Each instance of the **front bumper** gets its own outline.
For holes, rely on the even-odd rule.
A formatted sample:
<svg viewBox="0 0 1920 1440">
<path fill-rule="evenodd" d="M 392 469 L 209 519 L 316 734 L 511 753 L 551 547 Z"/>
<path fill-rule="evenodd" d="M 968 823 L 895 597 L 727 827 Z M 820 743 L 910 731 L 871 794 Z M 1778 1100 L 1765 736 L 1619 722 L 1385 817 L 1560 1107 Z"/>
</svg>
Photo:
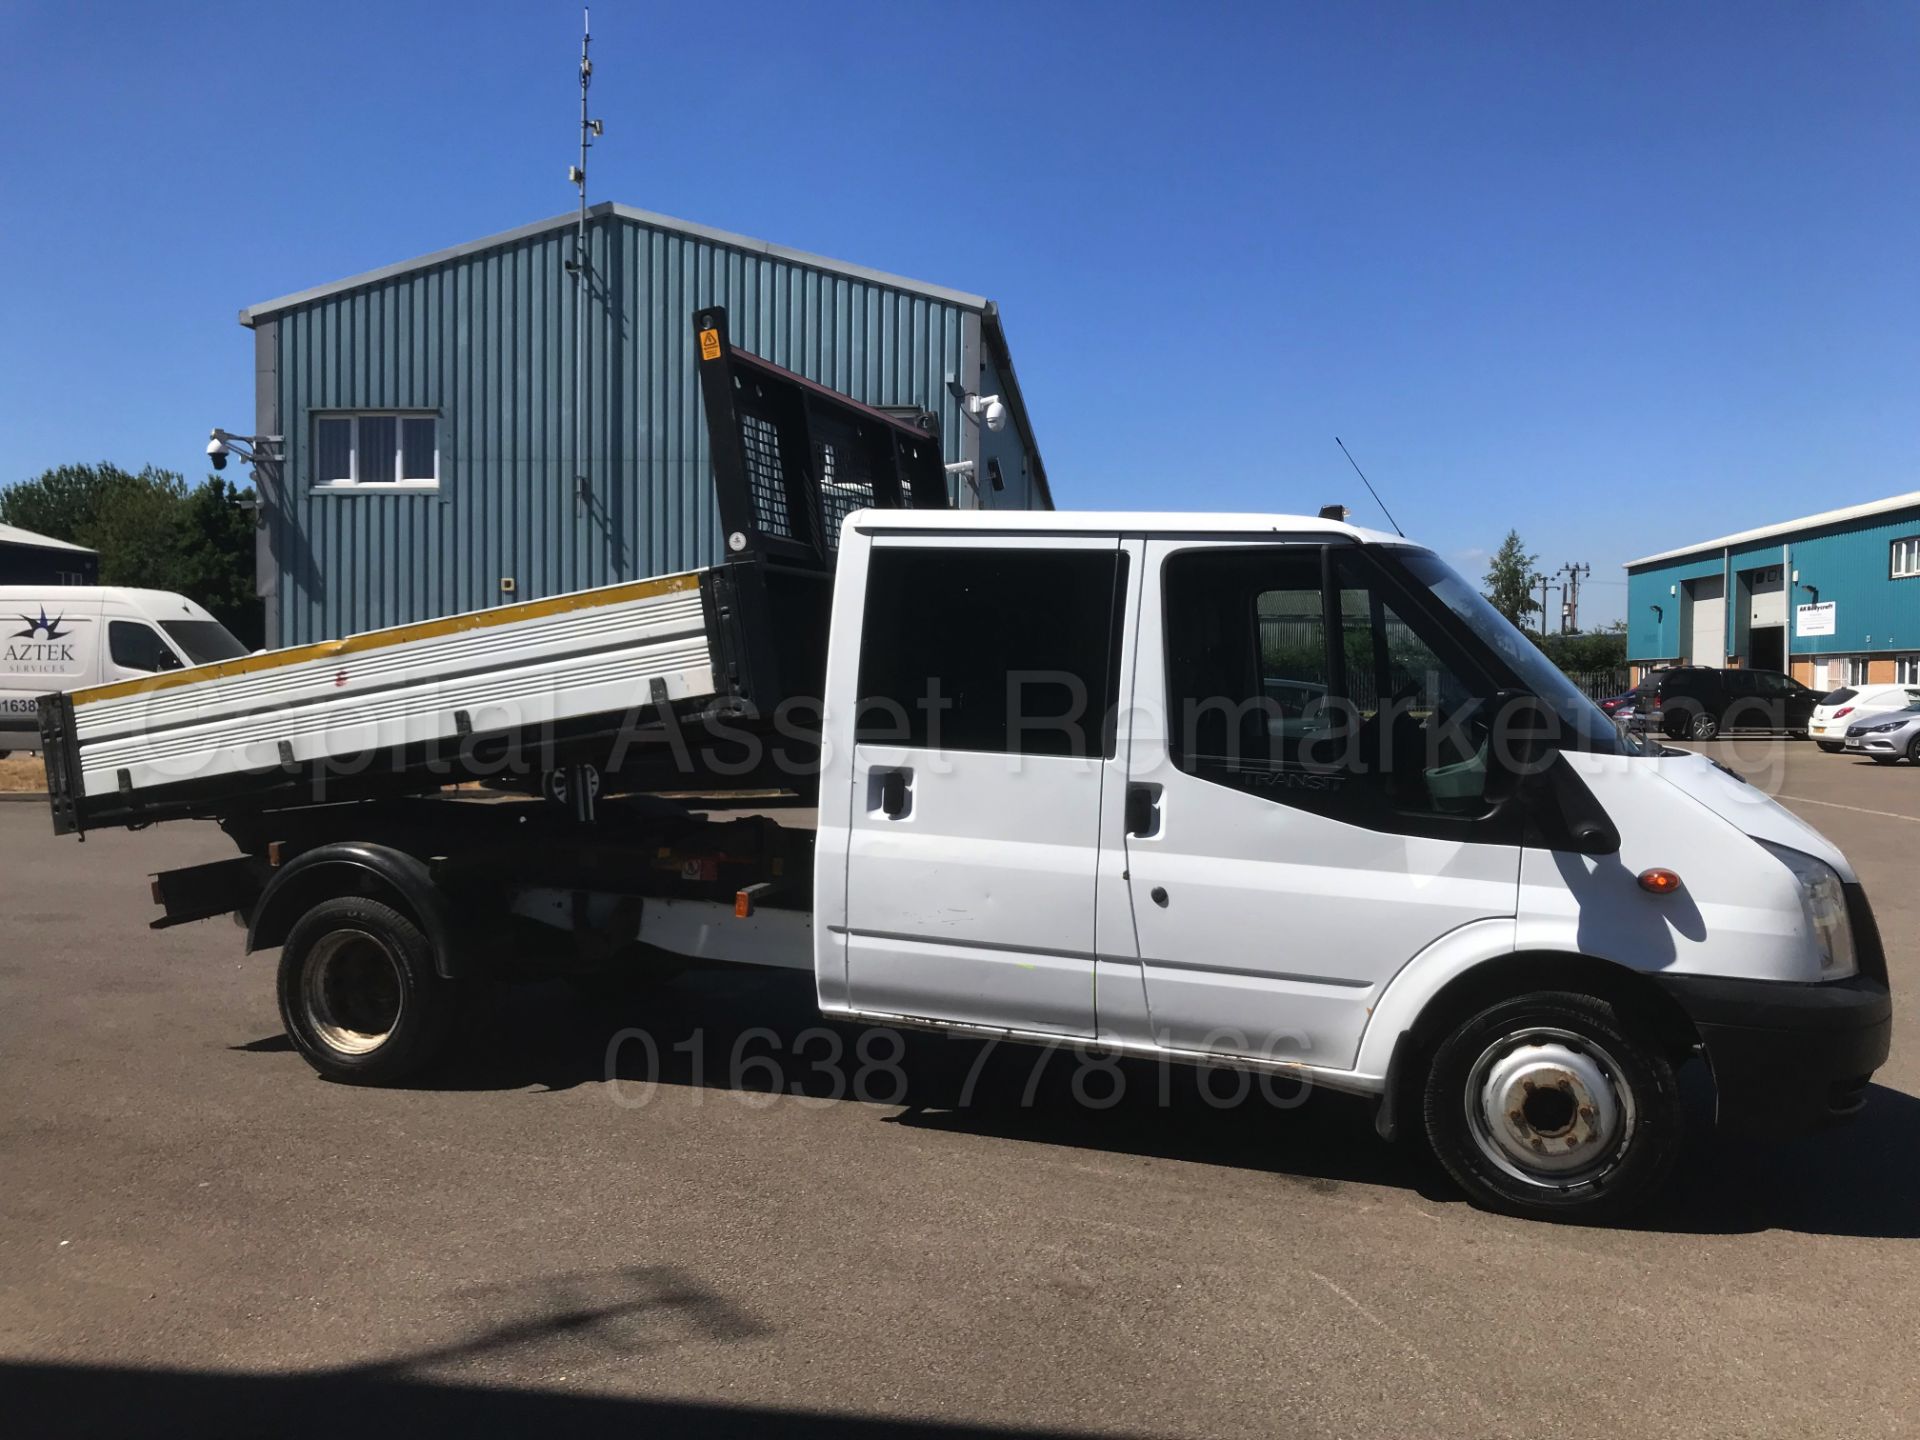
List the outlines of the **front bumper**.
<svg viewBox="0 0 1920 1440">
<path fill-rule="evenodd" d="M 1846 980 L 1806 984 L 1666 974 L 1657 978 L 1695 1024 L 1713 1073 L 1718 1099 L 1718 1122 L 1723 1129 L 1748 1135 L 1781 1136 L 1803 1133 L 1849 1118 L 1863 1107 L 1872 1075 L 1888 1057 L 1892 1023 L 1891 995 L 1885 979 L 1863 974 Z"/>
</svg>

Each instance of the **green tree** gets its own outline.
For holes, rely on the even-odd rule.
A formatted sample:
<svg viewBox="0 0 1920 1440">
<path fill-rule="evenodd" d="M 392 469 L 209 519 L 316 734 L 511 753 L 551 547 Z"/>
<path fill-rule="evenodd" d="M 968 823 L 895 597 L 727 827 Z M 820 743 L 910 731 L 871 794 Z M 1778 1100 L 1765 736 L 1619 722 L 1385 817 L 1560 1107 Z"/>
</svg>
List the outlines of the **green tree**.
<svg viewBox="0 0 1920 1440">
<path fill-rule="evenodd" d="M 61 466 L 0 491 L 0 521 L 88 547 L 100 553 L 100 583 L 170 590 L 200 602 L 249 646 L 262 643 L 261 605 L 254 593 L 254 531 L 249 490 L 240 490 L 217 475 L 191 490 L 179 474 L 149 466 L 136 473 L 106 463 Z"/>
<path fill-rule="evenodd" d="M 1532 595 L 1531 579 L 1534 574 L 1537 557 L 1525 551 L 1517 531 L 1511 530 L 1491 560 L 1483 582 L 1485 596 L 1497 610 L 1517 626 L 1523 625 L 1526 616 L 1541 608 Z"/>
</svg>

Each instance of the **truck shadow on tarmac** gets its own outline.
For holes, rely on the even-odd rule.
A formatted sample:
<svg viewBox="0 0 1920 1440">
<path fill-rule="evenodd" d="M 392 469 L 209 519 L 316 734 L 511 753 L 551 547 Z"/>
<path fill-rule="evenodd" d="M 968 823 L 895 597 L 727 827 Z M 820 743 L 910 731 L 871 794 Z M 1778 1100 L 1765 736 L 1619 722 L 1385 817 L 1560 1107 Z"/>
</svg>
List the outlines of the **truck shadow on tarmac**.
<svg viewBox="0 0 1920 1440">
<path fill-rule="evenodd" d="M 1263 1172 L 1321 1194 L 1356 1184 L 1406 1189 L 1437 1205 L 1465 1202 L 1418 1143 L 1388 1144 L 1374 1131 L 1372 1102 L 1322 1089 L 1309 1092 L 1287 1077 L 1111 1057 L 1065 1045 L 1049 1049 L 822 1020 L 809 976 L 731 968 L 691 972 L 643 994 L 586 999 L 555 983 L 504 989 L 483 997 L 449 1060 L 417 1084 L 417 1088 L 471 1091 L 560 1090 L 607 1083 L 627 1105 L 643 1103 L 661 1087 L 726 1091 L 764 1105 L 782 1097 L 873 1106 L 888 1124 Z M 1864 1113 L 1847 1126 L 1791 1141 L 1768 1143 L 1713 1137 L 1711 1083 L 1698 1061 L 1682 1073 L 1696 1135 L 1669 1192 L 1629 1228 L 1693 1234 L 1738 1234 L 1777 1229 L 1844 1236 L 1920 1239 L 1920 1099 L 1882 1086 L 1872 1086 Z M 288 1047 L 270 1036 L 237 1048 L 263 1053 Z"/>
</svg>

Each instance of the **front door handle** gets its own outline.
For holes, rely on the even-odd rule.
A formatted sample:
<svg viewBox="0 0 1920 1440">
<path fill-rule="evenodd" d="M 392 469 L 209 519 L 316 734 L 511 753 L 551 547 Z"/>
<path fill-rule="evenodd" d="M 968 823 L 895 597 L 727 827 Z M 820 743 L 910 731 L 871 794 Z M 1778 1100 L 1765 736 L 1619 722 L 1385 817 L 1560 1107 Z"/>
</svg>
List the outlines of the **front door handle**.
<svg viewBox="0 0 1920 1440">
<path fill-rule="evenodd" d="M 1160 819 L 1158 787 L 1141 784 L 1130 784 L 1127 789 L 1125 800 L 1125 831 L 1130 836 L 1146 837 L 1158 832 Z"/>
</svg>

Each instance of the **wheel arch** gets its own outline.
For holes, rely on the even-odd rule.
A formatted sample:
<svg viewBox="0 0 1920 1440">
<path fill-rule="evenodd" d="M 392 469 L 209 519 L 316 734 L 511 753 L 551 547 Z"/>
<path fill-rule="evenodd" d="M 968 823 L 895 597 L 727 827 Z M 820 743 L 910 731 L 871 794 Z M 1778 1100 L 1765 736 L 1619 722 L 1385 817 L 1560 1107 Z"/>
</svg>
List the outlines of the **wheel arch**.
<svg viewBox="0 0 1920 1440">
<path fill-rule="evenodd" d="M 418 925 L 433 947 L 435 969 L 443 978 L 456 978 L 462 971 L 451 907 L 423 860 L 392 847 L 362 842 L 338 842 L 307 850 L 278 870 L 263 891 L 250 916 L 246 947 L 248 953 L 281 946 L 300 917 L 324 901 L 347 896 L 359 896 L 388 904 Z"/>
<path fill-rule="evenodd" d="M 1568 990 L 1605 999 L 1638 1020 L 1677 1063 L 1700 1045 L 1698 1032 L 1678 1003 L 1645 972 L 1579 952 L 1533 949 L 1492 957 L 1458 970 L 1419 1001 L 1394 1035 L 1385 1068 L 1386 1081 L 1375 1123 L 1383 1138 L 1394 1139 L 1402 1115 L 1418 1113 L 1418 1094 L 1434 1049 L 1449 1029 L 1467 1017 L 1506 997 L 1541 990 Z"/>
</svg>

